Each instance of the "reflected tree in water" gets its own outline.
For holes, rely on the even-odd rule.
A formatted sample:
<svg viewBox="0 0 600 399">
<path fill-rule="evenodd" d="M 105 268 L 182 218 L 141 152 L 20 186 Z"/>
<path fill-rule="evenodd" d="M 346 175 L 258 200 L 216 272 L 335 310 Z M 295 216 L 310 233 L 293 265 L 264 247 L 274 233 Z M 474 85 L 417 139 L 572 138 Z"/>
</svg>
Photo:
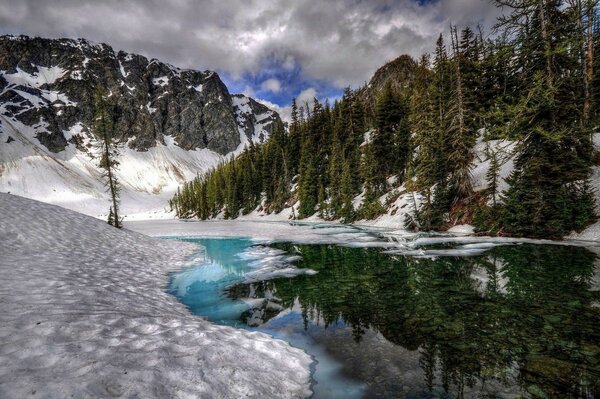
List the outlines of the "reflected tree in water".
<svg viewBox="0 0 600 399">
<path fill-rule="evenodd" d="M 314 324 L 325 328 L 344 326 L 350 328 L 355 341 L 359 343 L 367 330 L 378 332 L 387 340 L 411 351 L 419 351 L 425 386 L 432 392 L 437 385 L 454 397 L 463 397 L 476 387 L 481 397 L 495 397 L 497 387 L 518 386 L 522 395 L 536 397 L 599 397 L 600 391 L 600 309 L 591 304 L 600 299 L 600 293 L 590 290 L 596 256 L 584 248 L 524 245 L 497 247 L 480 256 L 468 258 L 419 259 L 385 254 L 381 250 L 318 245 L 277 244 L 278 248 L 301 256 L 298 266 L 317 270 L 317 274 L 236 286 L 228 291 L 233 298 L 264 297 L 267 291 L 286 309 L 300 303 L 305 329 Z M 271 309 L 264 318 L 264 322 L 280 313 Z M 247 319 L 254 309 L 241 317 Z"/>
</svg>

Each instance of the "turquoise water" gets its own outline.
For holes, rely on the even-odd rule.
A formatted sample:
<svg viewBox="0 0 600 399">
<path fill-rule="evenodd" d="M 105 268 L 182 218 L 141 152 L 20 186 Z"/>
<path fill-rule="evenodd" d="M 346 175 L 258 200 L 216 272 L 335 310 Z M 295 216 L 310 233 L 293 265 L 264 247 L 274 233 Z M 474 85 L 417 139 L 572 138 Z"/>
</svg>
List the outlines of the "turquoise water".
<svg viewBox="0 0 600 399">
<path fill-rule="evenodd" d="M 594 254 L 583 248 L 540 245 L 516 245 L 492 248 L 480 256 L 419 259 L 385 254 L 379 249 L 351 248 L 328 245 L 273 244 L 269 247 L 285 255 L 298 256 L 295 267 L 314 270 L 318 273 L 260 281 L 247 281 L 246 276 L 264 263 L 264 259 L 246 256 L 247 252 L 267 250 L 264 246 L 255 247 L 249 239 L 199 239 L 191 240 L 207 248 L 195 266 L 172 276 L 171 291 L 195 313 L 217 323 L 266 332 L 305 350 L 316 359 L 313 390 L 315 398 L 459 398 L 463 397 L 500 398 L 508 397 L 585 398 L 600 397 L 600 284 Z"/>
</svg>

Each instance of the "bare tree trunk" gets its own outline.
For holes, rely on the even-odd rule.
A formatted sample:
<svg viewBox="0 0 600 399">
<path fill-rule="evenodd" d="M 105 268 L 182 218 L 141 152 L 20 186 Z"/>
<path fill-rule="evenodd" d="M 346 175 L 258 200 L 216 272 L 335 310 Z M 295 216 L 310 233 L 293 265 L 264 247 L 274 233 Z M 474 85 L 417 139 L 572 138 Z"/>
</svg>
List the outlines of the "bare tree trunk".
<svg viewBox="0 0 600 399">
<path fill-rule="evenodd" d="M 546 62 L 546 74 L 547 84 L 551 90 L 554 86 L 554 79 L 552 69 L 552 62 L 551 47 L 547 24 L 548 24 L 545 7 L 545 0 L 539 0 L 538 6 L 542 39 Z M 551 110 L 551 116 L 552 124 L 555 125 L 556 121 L 556 116 L 554 110 Z"/>
<path fill-rule="evenodd" d="M 456 83 L 458 115 L 459 131 L 461 136 L 464 136 L 465 132 L 464 123 L 464 100 L 462 86 L 462 79 L 460 61 L 460 53 L 457 34 L 457 30 L 456 26 L 451 28 L 451 35 L 452 43 L 454 54 L 456 60 L 455 64 L 456 68 Z"/>
</svg>

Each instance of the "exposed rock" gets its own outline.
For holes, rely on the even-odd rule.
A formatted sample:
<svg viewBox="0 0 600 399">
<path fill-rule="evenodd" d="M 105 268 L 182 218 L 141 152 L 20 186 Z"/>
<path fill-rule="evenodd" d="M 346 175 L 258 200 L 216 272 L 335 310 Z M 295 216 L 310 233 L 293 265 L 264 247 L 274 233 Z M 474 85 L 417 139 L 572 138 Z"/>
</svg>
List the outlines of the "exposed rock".
<svg viewBox="0 0 600 399">
<path fill-rule="evenodd" d="M 90 134 L 93 120 L 95 88 L 100 85 L 116 97 L 115 122 L 119 140 L 137 150 L 144 151 L 164 141 L 164 134 L 174 137 L 177 145 L 185 149 L 207 148 L 221 154 L 226 154 L 236 149 L 241 142 L 232 99 L 227 88 L 216 73 L 208 71 L 183 70 L 154 59 L 149 60 L 144 56 L 115 51 L 107 44 L 95 44 L 83 39 L 76 40 L 2 36 L 0 40 L 0 114 L 18 120 L 28 126 L 36 126 L 37 139 L 52 152 L 61 152 L 68 144 L 63 132 L 80 123 L 84 133 Z M 271 121 L 278 120 L 278 114 L 249 98 L 251 112 L 255 110 L 260 114 L 243 115 L 240 124 L 248 138 L 253 137 L 255 124 L 262 123 L 269 132 L 272 124 L 262 122 L 262 115 L 268 115 Z"/>
<path fill-rule="evenodd" d="M 402 55 L 394 60 L 387 63 L 378 69 L 370 80 L 367 86 L 364 87 L 359 94 L 362 100 L 367 107 L 368 113 L 371 117 L 375 115 L 375 108 L 378 96 L 388 84 L 397 92 L 402 93 L 412 87 L 415 76 L 415 72 L 418 65 L 415 60 L 408 55 Z"/>
<path fill-rule="evenodd" d="M 248 97 L 241 94 L 236 94 L 232 96 L 235 115 L 239 125 L 243 130 L 248 140 L 256 142 L 263 142 L 267 139 L 268 135 L 272 134 L 277 124 L 282 122 L 279 115 L 264 105 Z"/>
</svg>

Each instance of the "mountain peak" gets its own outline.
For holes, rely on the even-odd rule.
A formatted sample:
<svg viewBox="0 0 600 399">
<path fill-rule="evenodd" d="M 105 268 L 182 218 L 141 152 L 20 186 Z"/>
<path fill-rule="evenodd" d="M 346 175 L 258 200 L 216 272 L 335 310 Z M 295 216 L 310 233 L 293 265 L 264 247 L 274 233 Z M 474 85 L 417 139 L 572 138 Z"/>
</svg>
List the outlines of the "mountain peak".
<svg viewBox="0 0 600 399">
<path fill-rule="evenodd" d="M 36 133 L 36 138 L 51 152 L 61 152 L 68 143 L 61 132 L 81 123 L 84 133 L 92 135 L 91 129 L 94 111 L 93 94 L 98 85 L 118 96 L 115 116 L 116 128 L 120 141 L 126 141 L 135 150 L 144 150 L 164 142 L 164 136 L 174 136 L 176 144 L 186 150 L 207 148 L 223 155 L 234 150 L 241 144 L 239 128 L 248 129 L 247 119 L 236 120 L 231 97 L 227 88 L 216 72 L 181 69 L 158 60 L 122 51 L 116 52 L 109 45 L 93 43 L 85 39 L 50 39 L 21 36 L 1 36 L 0 41 L 0 53 L 6 55 L 0 59 L 0 115 L 15 119 L 28 126 L 43 124 L 48 125 Z"/>
</svg>

